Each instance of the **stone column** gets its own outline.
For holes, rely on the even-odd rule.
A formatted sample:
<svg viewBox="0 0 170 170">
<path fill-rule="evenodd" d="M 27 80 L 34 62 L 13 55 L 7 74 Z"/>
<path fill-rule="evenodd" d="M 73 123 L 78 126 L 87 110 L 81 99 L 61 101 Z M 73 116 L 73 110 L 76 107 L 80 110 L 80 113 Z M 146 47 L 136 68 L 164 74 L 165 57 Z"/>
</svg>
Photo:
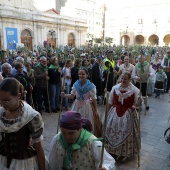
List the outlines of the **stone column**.
<svg viewBox="0 0 170 170">
<path fill-rule="evenodd" d="M 42 26 L 41 25 L 37 25 L 37 44 L 39 45 L 43 45 L 42 34 Z"/>
</svg>

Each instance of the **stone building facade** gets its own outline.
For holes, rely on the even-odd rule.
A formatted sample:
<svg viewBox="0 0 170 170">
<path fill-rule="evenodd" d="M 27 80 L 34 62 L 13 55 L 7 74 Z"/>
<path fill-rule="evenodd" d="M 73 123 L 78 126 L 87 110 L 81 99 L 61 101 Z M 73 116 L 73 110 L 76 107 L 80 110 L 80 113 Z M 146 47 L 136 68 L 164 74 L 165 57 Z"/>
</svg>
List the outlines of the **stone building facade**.
<svg viewBox="0 0 170 170">
<path fill-rule="evenodd" d="M 70 16 L 78 18 L 81 18 L 86 20 L 88 29 L 87 30 L 86 41 L 90 40 L 93 38 L 101 38 L 103 35 L 103 0 L 61 0 L 55 0 L 56 4 L 56 9 L 58 9 L 59 10 L 58 6 L 60 6 L 60 11 L 61 14 L 66 16 Z"/>
<path fill-rule="evenodd" d="M 170 15 L 169 11 L 170 5 L 170 0 L 127 0 L 129 1 L 119 0 L 116 4 L 113 0 L 108 0 L 106 6 L 107 6 L 106 17 L 106 36 L 113 37 L 113 44 L 121 44 L 126 46 L 131 45 L 143 44 L 148 45 L 157 45 L 161 46 L 166 45 L 170 45 Z"/>
<path fill-rule="evenodd" d="M 66 45 L 79 47 L 85 44 L 86 40 L 85 39 L 87 32 L 87 24 L 85 20 L 81 19 L 77 19 L 72 17 L 68 17 L 60 15 L 54 8 L 44 12 L 41 12 L 34 7 L 34 0 L 1 0 L 0 3 L 0 49 L 9 49 L 14 50 L 18 46 L 22 44 L 28 47 L 32 50 L 36 48 L 36 46 L 43 46 L 44 41 L 49 42 L 47 43 L 54 47 L 59 47 L 63 45 Z"/>
</svg>

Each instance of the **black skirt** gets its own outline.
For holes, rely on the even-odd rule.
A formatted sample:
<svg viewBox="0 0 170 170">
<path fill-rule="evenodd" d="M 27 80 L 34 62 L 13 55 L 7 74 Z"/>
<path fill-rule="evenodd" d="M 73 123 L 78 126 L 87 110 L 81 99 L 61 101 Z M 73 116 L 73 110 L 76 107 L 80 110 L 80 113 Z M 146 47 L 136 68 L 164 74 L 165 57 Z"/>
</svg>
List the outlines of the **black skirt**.
<svg viewBox="0 0 170 170">
<path fill-rule="evenodd" d="M 160 81 L 156 81 L 155 85 L 155 89 L 164 89 L 164 85 L 163 87 L 164 83 L 165 82 Z"/>
</svg>

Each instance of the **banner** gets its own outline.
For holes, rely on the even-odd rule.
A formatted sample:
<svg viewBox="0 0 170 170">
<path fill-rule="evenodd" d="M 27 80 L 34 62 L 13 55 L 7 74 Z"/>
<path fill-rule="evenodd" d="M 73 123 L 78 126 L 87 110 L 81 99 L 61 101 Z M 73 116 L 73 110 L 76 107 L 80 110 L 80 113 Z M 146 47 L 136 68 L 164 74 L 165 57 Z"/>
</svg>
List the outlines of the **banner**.
<svg viewBox="0 0 170 170">
<path fill-rule="evenodd" d="M 6 37 L 7 49 L 12 50 L 16 50 L 17 45 L 16 47 L 16 45 L 18 42 L 17 28 L 7 28 L 6 26 Z"/>
</svg>

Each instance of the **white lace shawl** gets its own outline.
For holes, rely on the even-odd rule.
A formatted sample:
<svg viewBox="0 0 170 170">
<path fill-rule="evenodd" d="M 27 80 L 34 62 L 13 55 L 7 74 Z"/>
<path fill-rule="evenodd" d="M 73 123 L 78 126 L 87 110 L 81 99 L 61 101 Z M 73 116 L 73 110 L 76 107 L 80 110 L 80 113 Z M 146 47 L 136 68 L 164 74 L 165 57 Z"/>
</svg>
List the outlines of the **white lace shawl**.
<svg viewBox="0 0 170 170">
<path fill-rule="evenodd" d="M 113 104 L 114 97 L 113 96 L 114 92 L 119 96 L 121 96 L 121 101 L 123 105 L 123 100 L 133 95 L 134 93 L 135 95 L 134 103 L 135 105 L 139 97 L 139 91 L 140 93 L 139 89 L 132 84 L 131 84 L 126 88 L 121 88 L 120 85 L 122 84 L 118 84 L 114 86 L 113 86 L 111 91 L 109 95 L 108 103 L 111 105 Z M 120 90 L 124 90 L 128 92 L 122 93 L 120 91 Z"/>
<path fill-rule="evenodd" d="M 24 101 L 24 105 L 22 109 L 23 109 L 23 114 L 21 118 L 21 121 L 15 123 L 8 127 L 4 125 L 4 124 L 1 119 L 2 115 L 4 111 L 4 108 L 2 107 L 0 107 L 0 132 L 11 133 L 11 132 L 15 132 L 19 130 L 25 125 L 29 122 L 36 116 L 38 115 L 36 114 L 40 114 L 36 111 L 29 105 L 25 102 Z M 0 141 L 2 138 L 0 133 L 0 135 Z"/>
</svg>

